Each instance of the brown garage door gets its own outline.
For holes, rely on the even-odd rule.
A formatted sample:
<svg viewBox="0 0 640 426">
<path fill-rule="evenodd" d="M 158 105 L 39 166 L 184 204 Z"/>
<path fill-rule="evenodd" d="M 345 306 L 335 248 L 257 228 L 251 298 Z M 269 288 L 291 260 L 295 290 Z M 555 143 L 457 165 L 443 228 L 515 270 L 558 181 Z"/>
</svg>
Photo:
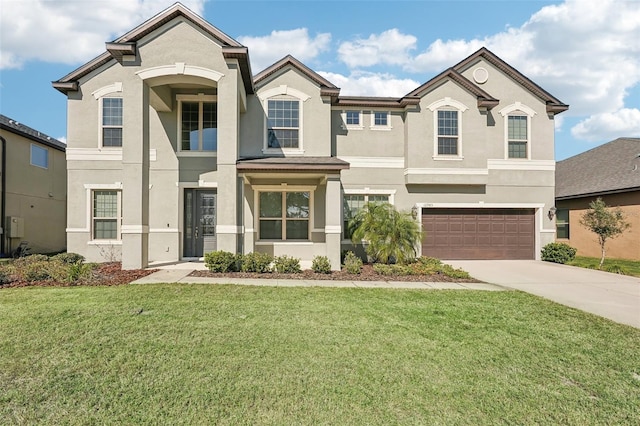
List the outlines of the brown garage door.
<svg viewBox="0 0 640 426">
<path fill-rule="evenodd" d="M 422 221 L 425 234 L 422 250 L 422 255 L 444 259 L 534 259 L 534 209 L 437 209 L 425 208 L 423 212 Z"/>
</svg>

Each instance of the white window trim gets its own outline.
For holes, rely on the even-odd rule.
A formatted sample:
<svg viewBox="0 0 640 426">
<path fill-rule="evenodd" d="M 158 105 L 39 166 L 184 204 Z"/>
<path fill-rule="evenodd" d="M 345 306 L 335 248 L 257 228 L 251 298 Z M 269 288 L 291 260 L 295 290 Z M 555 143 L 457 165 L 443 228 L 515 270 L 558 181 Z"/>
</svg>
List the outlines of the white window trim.
<svg viewBox="0 0 640 426">
<path fill-rule="evenodd" d="M 41 146 L 37 144 L 31 143 L 30 146 L 30 165 L 40 168 L 44 169 L 48 169 L 49 161 L 49 152 L 48 148 L 44 147 Z M 33 147 L 44 150 L 46 153 L 46 161 L 47 165 L 46 166 L 42 166 L 38 164 L 34 164 L 33 159 Z"/>
<path fill-rule="evenodd" d="M 177 148 L 176 155 L 179 157 L 217 157 L 217 151 L 188 150 L 182 150 L 182 101 L 195 102 L 199 102 L 199 129 L 202 129 L 203 124 L 202 103 L 205 102 L 212 102 L 217 105 L 217 95 L 207 95 L 200 93 L 195 95 L 181 94 L 176 95 L 176 99 L 178 103 L 177 114 Z M 202 147 L 202 132 L 199 132 L 199 139 L 198 146 Z"/>
<path fill-rule="evenodd" d="M 316 186 L 301 186 L 282 184 L 280 185 L 253 185 L 252 187 L 254 194 L 254 206 L 256 206 L 256 213 L 254 216 L 254 226 L 256 237 L 256 243 L 269 243 L 288 244 L 311 243 L 311 237 L 314 227 L 314 202 Z M 260 232 L 260 207 L 259 194 L 262 192 L 279 192 L 283 193 L 290 192 L 309 192 L 309 219 L 308 236 L 307 240 L 266 239 L 261 239 Z M 287 228 L 284 225 L 282 231 L 284 236 Z M 283 197 L 283 203 L 286 203 L 286 197 Z"/>
<path fill-rule="evenodd" d="M 536 112 L 531 108 L 519 102 L 516 102 L 507 106 L 498 111 L 503 116 L 504 126 L 504 159 L 518 161 L 526 161 L 531 160 L 531 141 L 532 139 L 531 134 L 532 120 Z M 508 135 L 508 116 L 527 116 L 527 158 L 510 158 L 508 152 L 508 144 L 509 140 Z"/>
<path fill-rule="evenodd" d="M 446 97 L 430 104 L 427 108 L 433 112 L 433 145 L 434 149 L 432 158 L 438 161 L 445 160 L 450 160 L 459 161 L 464 159 L 463 152 L 463 113 L 470 108 L 456 100 L 449 97 Z M 458 111 L 458 155 L 442 155 L 438 154 L 438 110 L 451 110 Z"/>
<path fill-rule="evenodd" d="M 102 87 L 92 92 L 92 94 L 96 100 L 109 95 L 116 93 L 122 93 L 123 89 L 123 82 L 114 82 L 113 84 Z"/>
<path fill-rule="evenodd" d="M 304 103 L 312 97 L 297 89 L 284 85 L 279 86 L 263 91 L 257 95 L 262 103 L 264 112 L 263 131 L 263 146 L 262 153 L 268 154 L 304 155 Z M 299 103 L 298 143 L 298 148 L 268 148 L 268 100 L 292 100 L 289 98 L 294 98 L 298 99 Z"/>
<path fill-rule="evenodd" d="M 122 96 L 118 95 L 113 95 L 111 94 L 121 92 L 121 85 L 120 87 L 120 91 L 115 90 L 103 96 L 97 98 L 99 105 L 99 109 L 98 118 L 99 122 L 98 131 L 99 149 L 112 150 L 122 150 L 124 143 L 124 100 Z M 116 98 L 123 99 L 122 104 L 123 102 L 122 125 L 120 126 L 103 126 L 103 101 L 107 98 Z M 112 128 L 122 128 L 122 137 L 121 146 L 103 146 L 103 127 Z M 98 91 L 105 89 L 104 87 Z M 105 87 L 111 87 L 110 85 Z M 99 91 L 93 92 L 95 93 Z"/>
<path fill-rule="evenodd" d="M 364 129 L 363 118 L 363 114 L 362 110 L 355 110 L 351 109 L 349 110 L 343 110 L 341 114 L 342 122 L 342 127 L 343 129 L 352 130 L 362 130 Z M 347 123 L 347 112 L 357 112 L 358 114 L 359 120 L 359 124 L 358 125 L 350 124 Z"/>
<path fill-rule="evenodd" d="M 122 205 L 122 190 L 123 186 L 121 182 L 116 182 L 112 184 L 85 184 L 84 186 L 86 193 L 86 227 L 84 231 L 89 233 L 89 240 L 87 244 L 92 245 L 118 245 L 122 244 L 121 235 L 122 237 L 122 222 L 123 218 Z M 113 240 L 99 239 L 94 239 L 93 218 L 93 190 L 113 190 L 118 191 L 117 199 L 118 205 L 117 207 L 119 214 L 117 226 L 117 234 L 121 238 Z"/>
<path fill-rule="evenodd" d="M 342 192 L 341 218 L 341 226 L 344 226 L 344 195 L 364 195 L 365 199 L 364 202 L 367 203 L 369 195 L 387 195 L 391 205 L 395 205 L 395 198 L 396 190 L 388 189 L 371 189 L 367 187 L 363 189 L 349 189 L 345 188 Z M 351 242 L 351 239 L 344 239 L 345 231 L 343 228 L 340 233 L 341 235 L 341 242 L 346 244 Z"/>
<path fill-rule="evenodd" d="M 370 130 L 383 131 L 389 131 L 392 129 L 391 120 L 391 115 L 390 111 L 380 111 L 372 110 L 370 113 Z M 385 125 L 376 125 L 375 122 L 375 113 L 385 113 L 387 116 L 387 124 Z"/>
</svg>

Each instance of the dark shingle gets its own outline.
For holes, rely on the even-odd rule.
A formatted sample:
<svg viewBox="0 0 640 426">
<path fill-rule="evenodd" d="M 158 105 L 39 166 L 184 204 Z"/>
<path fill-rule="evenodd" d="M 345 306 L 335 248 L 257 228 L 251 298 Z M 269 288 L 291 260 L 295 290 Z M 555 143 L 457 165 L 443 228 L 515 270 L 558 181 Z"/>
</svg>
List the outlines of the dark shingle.
<svg viewBox="0 0 640 426">
<path fill-rule="evenodd" d="M 620 138 L 559 162 L 556 165 L 556 199 L 573 198 L 583 195 L 594 195 L 602 193 L 627 191 L 640 188 L 640 138 Z"/>
<path fill-rule="evenodd" d="M 0 128 L 27 138 L 32 140 L 62 151 L 66 151 L 66 144 L 63 143 L 54 138 L 47 135 L 10 118 L 0 114 Z"/>
</svg>

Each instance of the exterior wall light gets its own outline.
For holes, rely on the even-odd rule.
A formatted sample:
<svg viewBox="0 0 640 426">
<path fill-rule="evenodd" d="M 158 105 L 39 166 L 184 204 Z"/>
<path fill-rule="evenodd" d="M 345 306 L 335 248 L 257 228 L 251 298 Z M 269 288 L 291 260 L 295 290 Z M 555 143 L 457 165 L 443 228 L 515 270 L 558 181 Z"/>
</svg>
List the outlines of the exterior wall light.
<svg viewBox="0 0 640 426">
<path fill-rule="evenodd" d="M 553 220 L 554 217 L 556 213 L 557 209 L 554 205 L 553 207 L 550 208 L 548 212 L 548 216 L 549 220 Z"/>
<path fill-rule="evenodd" d="M 415 205 L 414 205 L 411 210 L 411 215 L 414 220 L 416 220 L 418 216 L 418 207 Z"/>
</svg>

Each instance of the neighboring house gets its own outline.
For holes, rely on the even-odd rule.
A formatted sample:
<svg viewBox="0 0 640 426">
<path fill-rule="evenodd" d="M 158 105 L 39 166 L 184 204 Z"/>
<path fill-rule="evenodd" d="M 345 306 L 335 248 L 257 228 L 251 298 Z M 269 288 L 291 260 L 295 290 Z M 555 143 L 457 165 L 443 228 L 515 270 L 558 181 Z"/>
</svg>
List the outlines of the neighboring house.
<svg viewBox="0 0 640 426">
<path fill-rule="evenodd" d="M 620 138 L 559 162 L 556 166 L 556 217 L 558 241 L 565 242 L 578 249 L 577 255 L 599 257 L 601 253 L 597 235 L 580 224 L 580 218 L 589 207 L 590 203 L 599 197 L 609 206 L 621 208 L 631 226 L 624 234 L 608 241 L 606 247 L 608 257 L 640 260 L 640 138 Z"/>
<path fill-rule="evenodd" d="M 121 251 L 124 269 L 144 267 L 151 261 L 174 261 L 197 258 L 214 249 L 246 253 L 256 251 L 292 255 L 309 263 L 315 255 L 327 255 L 334 269 L 339 269 L 341 251 L 351 247 L 343 223 L 366 202 L 388 201 L 402 210 L 411 210 L 427 231 L 420 254 L 445 258 L 538 258 L 541 246 L 555 239 L 555 224 L 547 215 L 554 202 L 554 115 L 569 108 L 484 47 L 401 98 L 341 97 L 339 88 L 289 55 L 256 75 L 251 73 L 248 49 L 178 3 L 105 46 L 106 52 L 52 84 L 68 97 L 68 180 L 69 184 L 68 249 L 99 261 L 103 252 Z"/>
<path fill-rule="evenodd" d="M 66 220 L 66 177 L 65 144 L 3 115 L 0 115 L 0 155 L 1 173 L 0 196 L 0 210 L 2 237 L 0 241 L 0 252 L 2 257 L 8 257 L 25 240 L 33 253 L 50 253 L 64 251 L 66 246 L 65 224 Z"/>
</svg>

